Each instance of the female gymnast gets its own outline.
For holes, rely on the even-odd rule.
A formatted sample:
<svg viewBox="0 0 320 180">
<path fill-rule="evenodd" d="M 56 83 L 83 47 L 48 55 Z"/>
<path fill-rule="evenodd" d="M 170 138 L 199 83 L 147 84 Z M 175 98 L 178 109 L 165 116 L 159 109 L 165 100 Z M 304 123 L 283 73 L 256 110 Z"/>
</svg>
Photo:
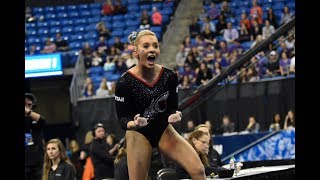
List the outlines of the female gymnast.
<svg viewBox="0 0 320 180">
<path fill-rule="evenodd" d="M 115 100 L 117 115 L 122 128 L 126 131 L 126 135 L 128 167 L 130 180 L 147 180 L 153 147 L 158 147 L 160 151 L 183 167 L 194 180 L 205 180 L 205 174 L 204 167 L 199 157 L 194 149 L 174 128 L 171 124 L 181 121 L 181 112 L 177 111 L 178 107 L 178 79 L 174 71 L 158 64 L 160 53 L 159 43 L 155 33 L 149 30 L 141 30 L 143 31 L 131 33 L 128 38 L 131 44 L 134 45 L 133 55 L 138 59 L 138 64 L 131 68 L 120 77 L 116 85 Z"/>
</svg>

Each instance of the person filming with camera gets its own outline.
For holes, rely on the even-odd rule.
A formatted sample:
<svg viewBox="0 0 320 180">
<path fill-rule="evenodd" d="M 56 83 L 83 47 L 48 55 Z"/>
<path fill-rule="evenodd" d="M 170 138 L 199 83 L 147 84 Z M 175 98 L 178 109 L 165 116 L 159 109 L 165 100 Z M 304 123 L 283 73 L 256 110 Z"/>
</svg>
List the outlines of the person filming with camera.
<svg viewBox="0 0 320 180">
<path fill-rule="evenodd" d="M 42 176 L 42 169 L 44 153 L 44 145 L 43 141 L 44 137 L 43 134 L 43 130 L 45 126 L 45 118 L 34 110 L 36 106 L 36 98 L 33 94 L 29 93 L 25 93 L 25 180 L 41 180 Z"/>
</svg>

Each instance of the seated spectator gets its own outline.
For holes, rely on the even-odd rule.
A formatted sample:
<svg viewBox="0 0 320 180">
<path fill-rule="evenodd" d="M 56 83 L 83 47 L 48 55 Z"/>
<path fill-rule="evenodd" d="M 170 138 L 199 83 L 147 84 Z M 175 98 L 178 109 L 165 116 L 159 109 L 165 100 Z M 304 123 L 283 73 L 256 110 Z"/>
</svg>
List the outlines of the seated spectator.
<svg viewBox="0 0 320 180">
<path fill-rule="evenodd" d="M 70 50 L 68 42 L 62 38 L 62 35 L 59 31 L 58 33 L 57 31 L 56 36 L 54 43 L 56 44 L 57 50 L 57 51 L 62 52 L 68 51 Z"/>
<path fill-rule="evenodd" d="M 214 77 L 218 75 L 222 72 L 222 66 L 221 65 L 218 61 L 214 61 L 213 72 L 213 77 Z"/>
<path fill-rule="evenodd" d="M 113 5 L 111 0 L 106 0 L 103 4 L 102 6 L 102 10 L 101 11 L 102 15 L 113 15 L 115 9 L 114 5 Z"/>
<path fill-rule="evenodd" d="M 234 123 L 230 121 L 230 119 L 228 115 L 225 115 L 224 117 L 223 115 L 222 124 L 220 128 L 220 133 L 224 134 L 227 133 L 231 133 L 235 132 L 235 125 Z"/>
<path fill-rule="evenodd" d="M 245 130 L 246 131 L 248 131 L 250 133 L 258 133 L 260 129 L 260 124 L 257 122 L 256 121 L 254 116 L 250 116 L 249 118 L 249 122 Z"/>
<path fill-rule="evenodd" d="M 243 43 L 243 42 L 250 41 L 250 34 L 245 24 L 244 23 L 240 25 L 239 35 L 238 42 Z"/>
<path fill-rule="evenodd" d="M 138 59 L 134 57 L 132 53 L 131 53 L 126 56 L 121 56 L 121 59 L 125 62 L 128 69 L 129 69 L 134 66 L 138 64 Z"/>
<path fill-rule="evenodd" d="M 201 85 L 205 86 L 209 81 L 210 80 L 212 79 L 212 74 L 211 69 L 208 68 L 206 63 L 202 62 L 200 65 L 200 68 L 198 72 L 197 73 L 197 77 L 196 84 L 197 86 Z"/>
<path fill-rule="evenodd" d="M 233 44 L 235 40 L 236 41 L 239 37 L 239 35 L 238 31 L 234 28 L 233 27 L 231 22 L 227 23 L 227 29 L 225 29 L 223 36 L 225 41 L 229 44 Z"/>
<path fill-rule="evenodd" d="M 255 40 L 258 35 L 262 35 L 262 28 L 260 24 L 257 24 L 259 23 L 255 20 L 254 20 L 252 21 L 251 21 L 250 36 L 250 40 L 253 41 Z"/>
<path fill-rule="evenodd" d="M 290 64 L 291 64 L 290 60 L 285 52 L 282 52 L 281 55 L 280 64 L 279 68 L 280 66 L 280 72 L 282 76 L 286 76 L 289 75 L 290 68 Z"/>
<path fill-rule="evenodd" d="M 190 64 L 185 64 L 184 67 L 184 71 L 182 75 L 184 76 L 188 76 L 188 79 L 190 80 L 189 84 L 190 82 L 190 86 L 191 86 L 195 85 L 197 76 L 196 71 L 191 68 Z"/>
<path fill-rule="evenodd" d="M 186 59 L 186 55 L 184 49 L 184 45 L 182 44 L 180 44 L 178 52 L 176 55 L 176 62 L 177 66 L 182 67 L 183 67 L 184 64 Z"/>
<path fill-rule="evenodd" d="M 269 77 L 279 76 L 280 75 L 279 60 L 277 53 L 274 51 L 272 51 L 269 56 L 268 59 L 266 66 L 266 76 Z"/>
<path fill-rule="evenodd" d="M 295 128 L 295 117 L 293 111 L 294 110 L 289 110 L 285 118 L 284 124 L 284 128 L 282 129 Z"/>
<path fill-rule="evenodd" d="M 227 1 L 223 1 L 221 6 L 220 13 L 222 15 L 227 18 L 230 18 L 234 16 L 229 5 Z"/>
<path fill-rule="evenodd" d="M 222 56 L 222 54 L 220 50 L 216 50 L 215 53 L 215 59 L 212 61 L 217 62 L 221 65 L 222 68 L 227 68 L 225 67 L 229 66 L 229 64 L 226 59 L 226 58 Z"/>
<path fill-rule="evenodd" d="M 267 17 L 266 19 L 269 20 L 270 24 L 274 26 L 275 29 L 279 28 L 278 27 L 278 22 L 277 17 L 274 13 L 273 9 L 272 8 L 268 8 Z"/>
<path fill-rule="evenodd" d="M 152 12 L 152 18 L 151 16 L 152 20 L 152 25 L 155 26 L 161 26 L 162 24 L 162 14 L 158 11 L 156 7 L 153 7 L 152 10 L 153 14 Z"/>
<path fill-rule="evenodd" d="M 142 30 L 145 29 L 149 29 L 150 27 L 151 22 L 150 19 L 150 15 L 149 17 L 148 12 L 145 8 L 142 12 L 141 16 L 140 17 L 140 23 L 141 21 L 140 25 L 140 29 Z"/>
<path fill-rule="evenodd" d="M 261 42 L 263 41 L 263 36 L 259 34 L 256 36 L 256 38 L 252 43 L 250 47 L 251 48 L 255 47 L 257 45 Z"/>
<path fill-rule="evenodd" d="M 259 80 L 260 79 L 258 73 L 255 68 L 256 67 L 251 66 L 251 67 L 247 69 L 247 71 L 245 75 L 245 82 L 254 82 Z"/>
<path fill-rule="evenodd" d="M 121 75 L 127 71 L 128 70 L 128 66 L 127 68 L 126 63 L 122 60 L 121 59 L 113 61 L 115 62 L 115 68 L 113 72 L 115 74 L 121 74 Z"/>
<path fill-rule="evenodd" d="M 114 40 L 114 42 L 113 46 L 116 48 L 117 52 L 120 52 L 124 50 L 124 44 L 120 41 L 120 37 L 116 36 Z"/>
<path fill-rule="evenodd" d="M 56 52 L 56 46 L 54 42 L 52 42 L 50 38 L 47 38 L 45 44 L 45 45 L 42 51 L 40 52 L 43 54 L 47 54 Z"/>
<path fill-rule="evenodd" d="M 90 97 L 94 97 L 95 95 L 94 91 L 94 87 L 92 83 L 88 84 L 85 88 L 85 89 L 83 93 L 83 97 L 87 98 Z"/>
<path fill-rule="evenodd" d="M 195 16 L 192 22 L 189 26 L 189 31 L 191 38 L 194 38 L 198 35 L 200 35 L 201 29 L 200 25 L 198 21 L 198 18 L 196 17 Z"/>
<path fill-rule="evenodd" d="M 207 153 L 208 157 L 209 165 L 212 167 L 222 167 L 223 165 L 222 161 L 221 160 L 221 156 L 213 147 L 213 142 L 214 141 L 210 140 L 210 145 Z M 200 131 L 204 132 L 204 133 L 209 135 L 210 139 L 212 133 L 209 128 L 208 125 L 204 124 L 199 124 L 195 129 L 195 131 Z"/>
<path fill-rule="evenodd" d="M 275 30 L 274 26 L 270 24 L 269 20 L 265 20 L 265 25 L 262 29 L 262 33 L 263 39 L 266 39 L 270 36 L 275 32 Z"/>
<path fill-rule="evenodd" d="M 102 80 L 101 80 L 99 88 L 96 90 L 96 96 L 99 97 L 107 97 L 109 96 L 109 92 L 107 84 L 107 80 L 106 78 L 102 78 Z"/>
<path fill-rule="evenodd" d="M 218 35 L 223 35 L 225 29 L 227 29 L 227 24 L 226 19 L 224 15 L 220 14 L 218 18 L 218 22 L 216 24 L 216 31 L 217 35 L 220 34 Z"/>
<path fill-rule="evenodd" d="M 103 57 L 107 55 L 108 53 L 108 49 L 109 51 L 105 38 L 102 36 L 101 35 L 95 49 L 97 53 L 100 57 Z"/>
<path fill-rule="evenodd" d="M 82 54 L 84 58 L 85 69 L 86 67 L 87 69 L 91 67 L 93 65 L 91 65 L 93 53 L 93 50 L 88 42 L 85 42 L 83 47 L 80 51 L 80 54 Z"/>
<path fill-rule="evenodd" d="M 207 10 L 207 15 L 209 18 L 209 20 L 213 20 L 217 19 L 220 14 L 219 10 L 216 8 L 218 7 L 216 7 L 214 2 L 211 2 L 210 5 L 210 7 L 208 11 Z"/>
<path fill-rule="evenodd" d="M 105 23 L 101 21 L 102 22 L 97 23 L 96 25 L 96 29 L 98 33 L 98 34 L 101 38 L 102 35 L 105 39 L 109 40 L 111 36 L 111 34 L 110 30 L 106 27 Z"/>
<path fill-rule="evenodd" d="M 282 25 L 290 21 L 293 16 L 288 7 L 289 6 L 285 6 L 283 9 L 283 13 L 281 17 L 280 25 Z"/>
<path fill-rule="evenodd" d="M 279 113 L 277 113 L 274 115 L 273 122 L 274 123 L 270 124 L 269 130 L 270 132 L 273 131 L 278 131 L 282 129 L 280 124 L 281 118 Z"/>
<path fill-rule="evenodd" d="M 122 5 L 122 0 L 115 0 L 114 3 L 114 9 L 113 13 L 116 14 L 125 14 L 127 12 L 127 8 L 123 6 Z"/>
<path fill-rule="evenodd" d="M 40 52 L 41 51 L 37 50 L 37 46 L 35 45 L 31 45 L 29 48 L 29 50 L 27 54 L 30 55 L 36 55 L 40 53 Z"/>
<path fill-rule="evenodd" d="M 204 31 L 207 25 L 208 27 L 209 25 L 209 30 L 214 33 L 216 32 L 216 28 L 214 23 L 209 20 L 209 17 L 205 17 L 203 20 L 202 27 L 201 28 L 201 32 L 205 32 Z"/>
<path fill-rule="evenodd" d="M 199 131 L 196 131 L 192 132 L 187 140 L 189 143 L 194 149 L 199 156 L 200 159 L 205 168 L 205 172 L 206 176 L 208 176 L 212 173 L 217 173 L 218 170 L 224 169 L 226 168 L 220 167 L 212 167 L 210 166 L 207 153 L 209 152 L 209 148 L 211 139 L 210 138 L 208 134 L 198 130 Z M 177 165 L 176 170 L 179 178 L 182 179 L 190 179 L 190 175 L 179 165 Z"/>
<path fill-rule="evenodd" d="M 205 24 L 204 29 L 201 34 L 201 36 L 205 39 L 211 39 L 215 38 L 216 34 L 215 36 L 215 32 L 211 31 L 210 26 L 210 24 Z"/>
<path fill-rule="evenodd" d="M 103 62 L 102 63 L 102 59 L 96 51 L 94 51 L 93 54 L 91 64 L 93 66 L 102 66 Z"/>
<path fill-rule="evenodd" d="M 240 23 L 240 27 L 244 24 L 247 30 L 248 28 L 248 31 L 251 27 L 251 23 L 249 19 L 248 20 L 246 12 L 243 12 L 241 15 Z"/>
</svg>

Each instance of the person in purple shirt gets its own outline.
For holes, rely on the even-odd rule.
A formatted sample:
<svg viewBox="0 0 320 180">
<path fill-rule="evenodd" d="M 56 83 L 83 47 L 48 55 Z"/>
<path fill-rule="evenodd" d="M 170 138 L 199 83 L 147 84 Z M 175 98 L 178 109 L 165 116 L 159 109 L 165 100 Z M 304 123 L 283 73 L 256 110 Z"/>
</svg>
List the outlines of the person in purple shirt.
<svg viewBox="0 0 320 180">
<path fill-rule="evenodd" d="M 282 76 L 287 76 L 288 74 L 289 73 L 291 60 L 290 60 L 285 52 L 282 52 L 281 54 L 281 58 L 279 64 L 280 62 L 279 66 L 280 64 L 280 72 Z"/>
</svg>

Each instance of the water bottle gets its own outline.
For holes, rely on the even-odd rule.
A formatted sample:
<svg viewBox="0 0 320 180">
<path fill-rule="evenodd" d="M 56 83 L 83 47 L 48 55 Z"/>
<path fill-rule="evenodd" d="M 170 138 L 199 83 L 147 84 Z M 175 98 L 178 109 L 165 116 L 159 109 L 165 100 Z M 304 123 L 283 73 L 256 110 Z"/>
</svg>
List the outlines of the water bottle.
<svg viewBox="0 0 320 180">
<path fill-rule="evenodd" d="M 233 156 L 230 158 L 229 165 L 230 163 L 230 169 L 235 169 L 235 162 L 236 164 L 235 159 Z"/>
</svg>

